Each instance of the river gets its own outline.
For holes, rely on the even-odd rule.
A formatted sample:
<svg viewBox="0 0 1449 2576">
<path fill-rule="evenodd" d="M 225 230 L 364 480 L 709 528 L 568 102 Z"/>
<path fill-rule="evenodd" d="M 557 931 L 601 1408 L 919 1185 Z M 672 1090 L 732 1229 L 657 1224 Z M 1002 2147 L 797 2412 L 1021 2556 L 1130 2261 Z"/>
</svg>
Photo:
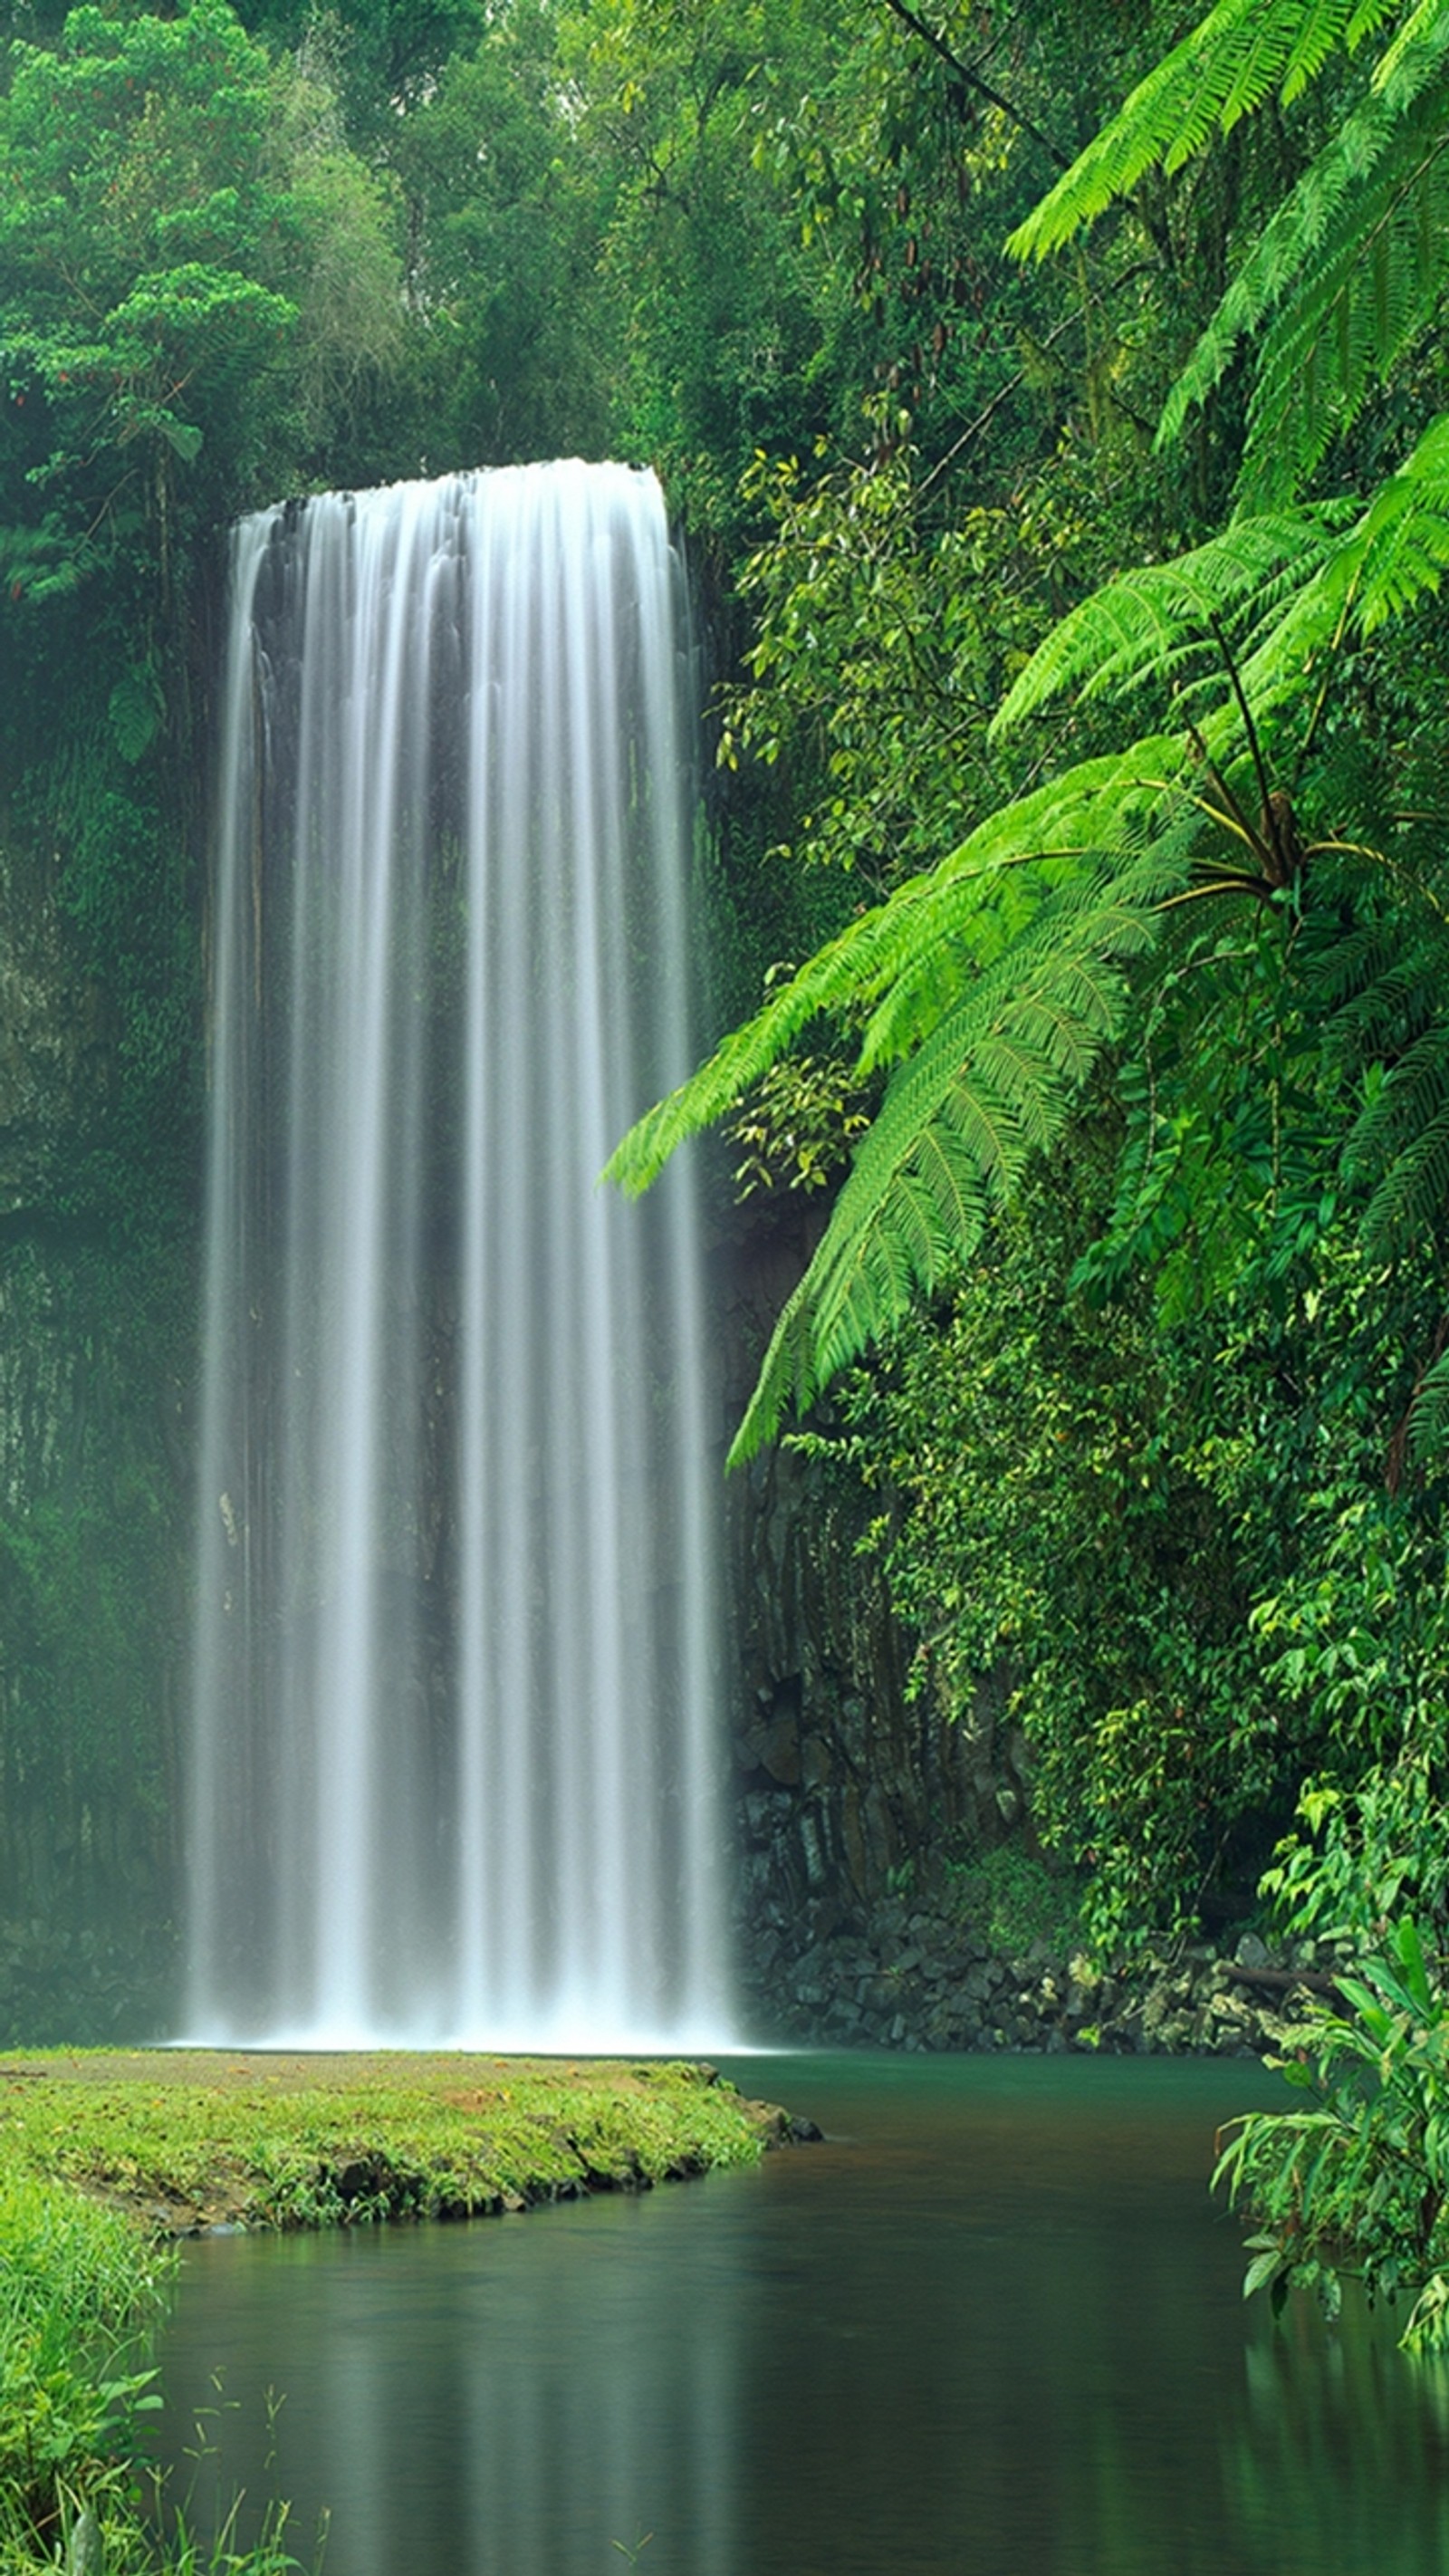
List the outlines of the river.
<svg viewBox="0 0 1449 2576">
<path fill-rule="evenodd" d="M 759 2169 L 472 2226 L 206 2241 L 186 2249 L 180 2298 L 163 2345 L 160 2450 L 204 2531 L 235 2489 L 291 2498 L 290 2545 L 305 2559 L 326 2510 L 325 2576 L 605 2576 L 634 2560 L 647 2576 L 1440 2576 L 1449 2562 L 1449 2372 L 1410 2365 L 1394 2348 L 1392 2321 L 1350 2310 L 1336 2332 L 1300 2301 L 1276 2327 L 1263 2300 L 1243 2305 L 1240 2231 L 1207 2192 L 1215 2125 L 1237 2109 L 1273 2098 L 1274 2080 L 1245 2062 L 813 2055 L 731 2063 L 732 2078 L 817 2119 L 827 2143 L 772 2154 Z"/>
</svg>

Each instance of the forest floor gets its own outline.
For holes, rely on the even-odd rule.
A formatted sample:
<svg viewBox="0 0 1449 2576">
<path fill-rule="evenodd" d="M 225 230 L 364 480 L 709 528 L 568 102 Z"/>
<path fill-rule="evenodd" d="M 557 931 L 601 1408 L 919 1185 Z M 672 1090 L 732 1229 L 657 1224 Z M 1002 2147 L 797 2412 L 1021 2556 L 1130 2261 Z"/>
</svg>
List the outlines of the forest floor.
<svg viewBox="0 0 1449 2576">
<path fill-rule="evenodd" d="M 639 2188 L 747 2161 L 793 2133 L 789 2119 L 771 2106 L 746 2100 L 707 2067 L 686 2062 L 551 2060 L 383 2052 L 337 2055 L 169 2049 L 24 2052 L 0 2055 L 0 2169 L 74 2187 L 131 2213 L 157 2232 L 179 2237 L 215 2227 L 290 2228 L 362 2223 L 388 2218 L 496 2215 L 601 2189 Z"/>
</svg>

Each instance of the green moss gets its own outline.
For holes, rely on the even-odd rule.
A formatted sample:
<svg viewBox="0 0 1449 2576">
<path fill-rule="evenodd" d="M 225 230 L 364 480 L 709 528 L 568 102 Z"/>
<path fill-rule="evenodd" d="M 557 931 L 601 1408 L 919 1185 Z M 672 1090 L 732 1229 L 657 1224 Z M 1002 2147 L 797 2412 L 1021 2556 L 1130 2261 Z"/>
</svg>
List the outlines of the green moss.
<svg viewBox="0 0 1449 2576">
<path fill-rule="evenodd" d="M 13 2173 L 47 2174 L 142 2213 L 150 2225 L 178 2233 L 219 2220 L 276 2228 L 353 2224 L 388 2217 L 462 2216 L 575 2196 L 592 2188 L 634 2187 L 755 2159 L 778 2127 L 778 2116 L 693 2064 L 627 2064 L 410 2056 L 294 2058 L 202 2052 L 96 2052 L 0 2057 L 0 2160 Z"/>
<path fill-rule="evenodd" d="M 163 2239 L 220 2220 L 268 2229 L 514 2211 L 599 2188 L 632 2188 L 753 2159 L 783 2131 L 783 2117 L 696 2065 L 526 2061 L 447 2056 L 292 2058 L 204 2052 L 94 2051 L 0 2056 L 0 2576 L 96 2559 L 114 2576 L 160 2576 L 155 2544 L 135 2511 L 129 2452 L 150 2391 L 145 2346 L 175 2261 Z M 279 2576 L 292 2567 L 281 2513 L 251 2556 L 235 2555 L 225 2531 L 208 2557 L 181 2534 L 167 2564 L 192 2576 Z"/>
</svg>

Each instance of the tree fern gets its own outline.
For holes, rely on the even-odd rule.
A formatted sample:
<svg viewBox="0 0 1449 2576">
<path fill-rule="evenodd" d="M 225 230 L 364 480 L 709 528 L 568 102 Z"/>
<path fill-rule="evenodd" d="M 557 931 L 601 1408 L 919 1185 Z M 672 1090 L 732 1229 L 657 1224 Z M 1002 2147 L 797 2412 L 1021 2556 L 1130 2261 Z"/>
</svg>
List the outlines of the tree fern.
<svg viewBox="0 0 1449 2576">
<path fill-rule="evenodd" d="M 1409 1420 L 1409 1442 L 1411 1453 L 1419 1460 L 1441 1457 L 1449 1443 L 1449 1354 L 1444 1354 L 1429 1367 L 1415 1392 Z"/>
<path fill-rule="evenodd" d="M 1342 501 L 1236 520 L 1221 535 L 1171 563 L 1134 569 L 1094 594 L 1055 626 L 1021 672 L 993 722 L 999 735 L 1065 692 L 1083 699 L 1126 696 L 1145 685 L 1204 681 L 1218 692 L 1218 716 L 1204 719 L 1205 739 L 1217 751 L 1240 726 L 1240 708 L 1223 690 L 1221 645 L 1224 628 L 1232 633 L 1246 698 L 1260 716 L 1299 694 L 1315 657 L 1348 638 L 1363 640 L 1437 589 L 1449 562 L 1449 414 L 1432 423 L 1401 468 L 1381 484 L 1366 510 Z"/>
<path fill-rule="evenodd" d="M 1140 83 L 1114 117 L 1010 238 L 1008 246 L 1018 257 L 1045 257 L 1121 199 L 1157 164 L 1173 172 L 1198 152 L 1216 130 L 1223 133 L 1276 94 L 1288 105 L 1338 51 L 1352 48 L 1404 13 L 1401 0 L 1220 0 L 1203 21 Z M 1428 14 L 1437 14 L 1437 0 L 1429 0 Z M 1413 10 L 1411 24 L 1427 11 Z"/>
<path fill-rule="evenodd" d="M 1254 509 L 1278 507 L 1297 490 L 1379 381 L 1430 323 L 1449 273 L 1449 0 L 1351 7 L 1346 0 L 1224 0 L 1164 59 L 1010 240 L 1018 256 L 1044 256 L 1133 190 L 1154 165 L 1170 172 L 1275 94 L 1285 105 L 1339 54 L 1392 29 L 1355 107 L 1262 228 L 1169 395 L 1157 435 L 1168 442 L 1218 383 L 1245 340 L 1259 338 L 1241 490 Z"/>
<path fill-rule="evenodd" d="M 1065 693 L 1078 699 L 1125 698 L 1145 687 L 1173 690 L 1197 724 L 1203 746 L 1219 763 L 1232 759 L 1243 745 L 1246 703 L 1260 723 L 1284 706 L 1301 703 L 1306 679 L 1341 646 L 1366 640 L 1438 588 L 1449 565 L 1449 414 L 1432 423 L 1399 470 L 1380 485 L 1366 509 L 1341 500 L 1235 520 L 1223 533 L 1179 559 L 1130 571 L 1088 598 L 1054 627 L 1019 675 L 993 722 L 998 737 Z M 1224 685 L 1223 642 L 1231 643 L 1240 686 L 1236 692 Z M 1174 764 L 1172 747 L 1163 742 L 1156 755 Z"/>
<path fill-rule="evenodd" d="M 839 1369 L 902 1318 L 916 1289 L 931 1292 L 978 1243 L 992 1212 L 1010 1198 L 1031 1155 L 1048 1148 L 1062 1130 L 1082 1080 L 1120 1025 L 1128 988 L 1122 959 L 1151 941 L 1151 917 L 1110 899 L 1102 917 L 1078 911 L 1074 937 L 1065 949 L 1046 931 L 1033 975 L 1015 954 L 969 991 L 891 1082 L 809 1268 L 780 1317 L 730 1458 L 739 1464 L 773 1434 L 787 1402 L 803 1409 Z"/>
<path fill-rule="evenodd" d="M 1411 952 L 1407 973 L 1401 964 L 1375 979 L 1329 1023 L 1329 1045 L 1351 1071 L 1361 1065 L 1362 1103 L 1347 1135 L 1342 1162 L 1349 1178 L 1369 1185 L 1362 1223 L 1367 1248 L 1378 1258 L 1390 1259 L 1437 1230 L 1449 1205 L 1449 1016 L 1442 982 L 1449 944 L 1443 925 L 1431 920 L 1399 943 Z"/>
<path fill-rule="evenodd" d="M 1242 339 L 1268 324 L 1259 354 L 1243 477 L 1243 491 L 1260 502 L 1282 501 L 1356 412 L 1372 376 L 1382 375 L 1430 318 L 1446 276 L 1444 151 L 1449 110 L 1449 6 L 1434 0 L 1403 33 L 1389 77 L 1375 83 L 1266 224 L 1168 397 L 1158 435 L 1168 441 L 1221 377 Z"/>
<path fill-rule="evenodd" d="M 1449 961 L 1449 922 L 1404 879 L 1402 853 L 1300 836 L 1292 798 L 1340 659 L 1436 591 L 1449 565 L 1449 414 L 1365 500 L 1259 508 L 1176 561 L 1128 570 L 1057 624 L 1022 671 L 995 720 L 996 738 L 1063 696 L 1107 701 L 1151 689 L 1183 723 L 1082 764 L 986 818 L 938 867 L 850 925 L 621 1143 L 608 1169 L 631 1192 L 645 1187 L 682 1138 L 724 1115 L 822 1012 L 854 1033 L 860 1072 L 890 1076 L 813 1260 L 780 1318 L 731 1458 L 748 1457 L 779 1424 L 968 1255 L 1035 1155 L 1053 1144 L 1103 1053 L 1123 1035 L 1135 982 L 1191 906 L 1215 896 L 1277 906 L 1301 929 L 1305 867 L 1358 871 L 1353 890 L 1302 936 L 1301 990 L 1321 1005 L 1326 1059 L 1361 1102 L 1338 1159 L 1363 1198 L 1368 1245 L 1384 1258 L 1449 1209 Z M 1443 227 L 1436 122 L 1449 72 L 1449 0 L 1221 0 L 1037 210 L 1014 247 L 1040 254 L 1118 197 L 1158 158 L 1171 167 L 1274 94 L 1289 100 L 1338 52 L 1392 29 L 1359 107 L 1269 228 L 1187 373 L 1172 420 L 1214 380 L 1244 332 L 1268 326 L 1253 437 L 1268 443 L 1312 352 L 1323 382 L 1283 440 L 1285 496 L 1380 367 L 1416 334 L 1440 272 Z M 1277 1115 L 1257 1103 L 1264 1152 L 1278 1170 Z M 1393 903 L 1362 902 L 1364 883 L 1395 886 Z"/>
<path fill-rule="evenodd" d="M 1065 691 L 1083 698 L 1124 695 L 1144 684 L 1180 683 L 1195 675 L 1222 690 L 1222 666 L 1217 631 L 1223 622 L 1247 617 L 1240 629 L 1245 652 L 1270 643 L 1286 609 L 1337 551 L 1353 506 L 1338 503 L 1237 522 L 1229 531 L 1172 562 L 1133 569 L 1096 593 L 1056 624 L 1016 680 L 993 723 L 999 735 Z"/>
<path fill-rule="evenodd" d="M 1019 947 L 1063 878 L 1076 878 L 1098 858 L 1134 846 L 1160 797 L 1163 763 L 1180 763 L 1181 745 L 1162 737 L 1084 764 L 985 820 L 935 871 L 913 880 L 819 951 L 750 1022 L 731 1034 L 692 1078 L 644 1116 L 616 1148 L 605 1174 L 633 1196 L 648 1188 L 679 1143 L 726 1114 L 815 1017 L 826 1014 L 850 1026 L 866 1017 L 857 1070 L 863 1075 L 898 1061 L 931 1032 L 966 981 L 1021 953 Z"/>
<path fill-rule="evenodd" d="M 1164 902 L 1188 889 L 1205 827 L 1188 789 L 1191 765 L 1179 740 L 1155 736 L 1117 756 L 1091 762 L 988 819 L 931 877 L 915 882 L 820 953 L 746 1029 L 735 1033 L 682 1089 L 644 1118 L 615 1153 L 609 1173 L 631 1191 L 644 1188 L 682 1137 L 722 1115 L 820 1009 L 865 1023 L 858 1068 L 896 1067 L 812 1262 L 778 1324 L 731 1459 L 747 1458 L 774 1430 L 787 1403 L 807 1404 L 838 1368 L 901 1318 L 918 1288 L 930 1292 L 977 1243 L 991 1215 L 1015 1190 L 1029 1157 L 1054 1143 L 1102 1052 L 1122 1027 L 1132 960 L 1150 950 L 1162 928 Z"/>
</svg>

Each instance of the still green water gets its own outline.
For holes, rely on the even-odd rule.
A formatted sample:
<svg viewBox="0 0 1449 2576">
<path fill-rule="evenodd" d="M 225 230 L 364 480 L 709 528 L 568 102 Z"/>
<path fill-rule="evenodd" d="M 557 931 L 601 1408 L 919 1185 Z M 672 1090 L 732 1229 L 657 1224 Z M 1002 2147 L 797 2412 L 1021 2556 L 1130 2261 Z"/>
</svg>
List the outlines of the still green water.
<svg viewBox="0 0 1449 2576">
<path fill-rule="evenodd" d="M 330 2507 L 324 2576 L 609 2576 L 637 2546 L 644 2576 L 1300 2576 L 1441 2576 L 1449 2567 L 1449 2374 L 1407 2363 L 1388 2323 L 1353 2313 L 1332 2333 L 1307 2306 L 1275 2328 L 1263 2302 L 1243 2305 L 1240 2235 L 1206 2192 L 1216 2123 L 1276 2093 L 1252 2064 L 810 2055 L 733 2063 L 734 2079 L 818 2119 L 828 2143 L 771 2156 L 758 2170 L 471 2227 L 207 2242 L 187 2250 L 178 2309 L 163 2349 L 163 2449 L 206 2522 L 220 2492 L 290 2496 L 300 2555 Z"/>
</svg>

